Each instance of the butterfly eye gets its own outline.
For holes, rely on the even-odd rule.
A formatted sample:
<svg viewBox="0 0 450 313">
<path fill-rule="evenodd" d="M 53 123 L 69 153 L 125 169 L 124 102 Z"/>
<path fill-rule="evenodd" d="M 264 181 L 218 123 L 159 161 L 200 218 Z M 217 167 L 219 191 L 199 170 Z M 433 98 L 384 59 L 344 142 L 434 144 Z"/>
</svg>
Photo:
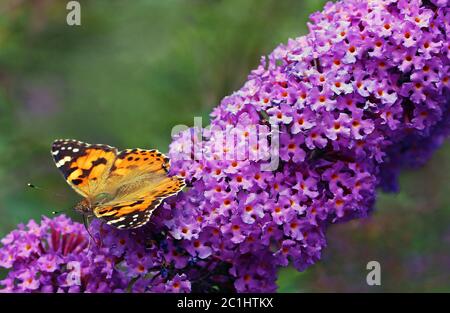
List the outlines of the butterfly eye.
<svg viewBox="0 0 450 313">
<path fill-rule="evenodd" d="M 100 193 L 94 199 L 96 204 L 100 203 L 104 203 L 112 199 L 114 197 L 111 194 L 107 193 Z"/>
</svg>

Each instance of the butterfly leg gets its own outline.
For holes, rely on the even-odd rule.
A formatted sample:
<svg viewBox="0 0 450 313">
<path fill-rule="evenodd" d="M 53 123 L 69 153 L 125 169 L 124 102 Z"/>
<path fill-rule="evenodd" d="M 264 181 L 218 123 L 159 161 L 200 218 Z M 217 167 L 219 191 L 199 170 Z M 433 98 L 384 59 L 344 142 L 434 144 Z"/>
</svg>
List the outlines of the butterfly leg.
<svg viewBox="0 0 450 313">
<path fill-rule="evenodd" d="M 97 243 L 95 239 L 92 235 L 89 229 L 90 224 L 89 217 L 88 215 L 84 214 L 82 214 L 83 223 L 89 235 L 88 251 L 90 251 L 91 241 L 93 241 L 96 245 Z"/>
</svg>

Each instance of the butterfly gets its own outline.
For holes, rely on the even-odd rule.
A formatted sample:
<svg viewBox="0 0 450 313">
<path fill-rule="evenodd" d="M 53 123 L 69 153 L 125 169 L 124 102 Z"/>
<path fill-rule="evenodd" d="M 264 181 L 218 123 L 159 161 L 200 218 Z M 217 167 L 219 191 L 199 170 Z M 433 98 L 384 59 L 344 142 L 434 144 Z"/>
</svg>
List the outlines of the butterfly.
<svg viewBox="0 0 450 313">
<path fill-rule="evenodd" d="M 53 142 L 51 151 L 55 164 L 71 187 L 79 194 L 85 198 L 75 206 L 75 210 L 88 217 L 94 216 L 119 229 L 133 229 L 145 225 L 150 219 L 153 212 L 165 198 L 177 194 L 185 185 L 184 179 L 177 176 L 168 176 L 170 165 L 169 159 L 157 150 L 129 149 L 118 152 L 117 148 L 101 144 L 91 144 L 69 139 L 60 139 Z"/>
</svg>

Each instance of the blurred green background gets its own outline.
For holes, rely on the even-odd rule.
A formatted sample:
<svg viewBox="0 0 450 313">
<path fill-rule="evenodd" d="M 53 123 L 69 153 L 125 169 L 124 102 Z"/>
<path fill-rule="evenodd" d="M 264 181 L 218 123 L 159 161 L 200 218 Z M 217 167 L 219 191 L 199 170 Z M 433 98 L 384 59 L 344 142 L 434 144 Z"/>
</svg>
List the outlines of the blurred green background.
<svg viewBox="0 0 450 313">
<path fill-rule="evenodd" d="M 51 215 L 51 211 L 70 208 L 78 199 L 62 179 L 51 159 L 49 152 L 51 142 L 57 138 L 73 138 L 94 143 L 106 143 L 120 148 L 149 147 L 167 151 L 171 128 L 177 124 L 193 125 L 193 116 L 203 116 L 206 125 L 209 112 L 224 97 L 241 86 L 250 70 L 258 64 L 261 55 L 266 55 L 280 43 L 305 33 L 308 15 L 322 7 L 325 1 L 311 0 L 136 0 L 132 1 L 112 0 L 81 1 L 82 26 L 67 26 L 66 21 L 66 0 L 2 0 L 0 6 L 0 235 L 4 235 L 18 224 L 31 218 L 39 220 L 41 215 Z M 329 243 L 322 261 L 303 273 L 288 269 L 281 271 L 279 282 L 280 292 L 332 291 L 450 291 L 450 157 L 450 147 L 447 143 L 423 169 L 405 173 L 401 180 L 402 191 L 395 195 L 380 194 L 376 212 L 369 218 L 331 227 L 328 233 Z M 380 261 L 382 268 L 382 287 L 366 286 L 366 263 L 372 260 Z M 46 189 L 42 191 L 26 189 L 28 181 Z"/>
</svg>

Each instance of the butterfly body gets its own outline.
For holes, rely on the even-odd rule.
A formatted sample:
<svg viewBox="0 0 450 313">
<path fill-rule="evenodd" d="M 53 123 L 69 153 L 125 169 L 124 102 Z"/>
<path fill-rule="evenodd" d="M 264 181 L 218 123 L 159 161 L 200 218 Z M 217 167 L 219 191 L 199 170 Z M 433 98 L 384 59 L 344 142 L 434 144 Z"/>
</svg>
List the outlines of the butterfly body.
<svg viewBox="0 0 450 313">
<path fill-rule="evenodd" d="M 184 180 L 177 176 L 168 177 L 169 159 L 156 150 L 128 149 L 119 152 L 116 148 L 106 145 L 93 145 L 74 140 L 56 140 L 52 146 L 52 155 L 56 165 L 72 188 L 85 198 L 75 206 L 76 211 L 88 216 L 94 216 L 103 220 L 108 224 L 121 229 L 128 229 L 137 228 L 147 223 L 153 211 L 158 207 L 162 200 L 179 192 L 185 185 Z"/>
<path fill-rule="evenodd" d="M 80 201 L 74 208 L 75 211 L 88 217 L 92 216 L 93 214 L 93 207 L 87 199 L 84 199 Z"/>
</svg>

